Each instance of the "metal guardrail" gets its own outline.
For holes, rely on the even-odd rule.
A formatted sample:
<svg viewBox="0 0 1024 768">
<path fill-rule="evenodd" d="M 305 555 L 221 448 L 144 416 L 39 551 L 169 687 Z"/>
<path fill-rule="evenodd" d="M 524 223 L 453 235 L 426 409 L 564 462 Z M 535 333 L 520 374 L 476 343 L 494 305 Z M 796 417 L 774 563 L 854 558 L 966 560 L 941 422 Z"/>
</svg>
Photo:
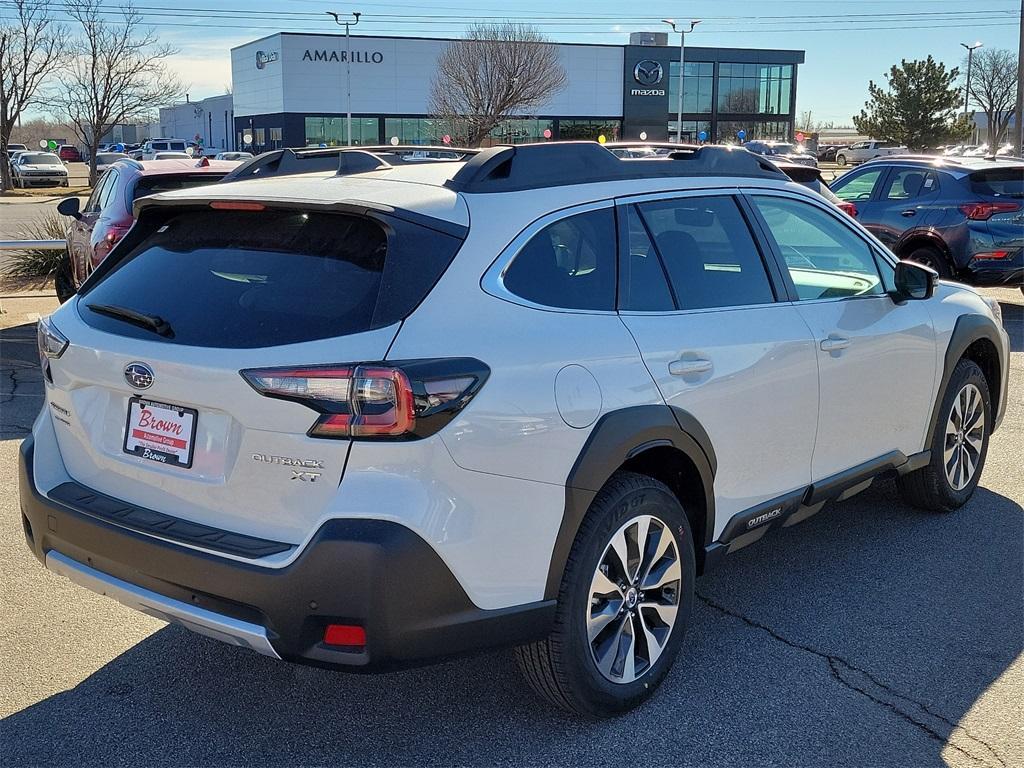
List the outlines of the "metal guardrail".
<svg viewBox="0 0 1024 768">
<path fill-rule="evenodd" d="M 0 240 L 0 251 L 48 250 L 64 250 L 66 247 L 66 240 Z"/>
</svg>

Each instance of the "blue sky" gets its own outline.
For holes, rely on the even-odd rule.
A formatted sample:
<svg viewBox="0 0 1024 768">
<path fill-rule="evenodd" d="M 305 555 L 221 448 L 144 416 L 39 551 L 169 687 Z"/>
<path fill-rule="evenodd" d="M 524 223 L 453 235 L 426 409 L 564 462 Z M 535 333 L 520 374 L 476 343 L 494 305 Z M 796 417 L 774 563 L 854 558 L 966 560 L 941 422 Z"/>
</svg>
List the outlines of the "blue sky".
<svg viewBox="0 0 1024 768">
<path fill-rule="evenodd" d="M 362 11 L 358 33 L 371 34 L 457 37 L 469 18 L 513 18 L 536 24 L 554 41 L 625 43 L 631 31 L 668 29 L 658 20 L 665 17 L 703 19 L 696 32 L 687 38 L 687 45 L 805 49 L 806 63 L 799 72 L 798 110 L 813 110 L 814 119 L 847 124 L 866 99 L 868 79 L 881 80 L 888 68 L 902 58 L 924 58 L 928 53 L 949 65 L 959 65 L 964 55 L 959 43 L 980 40 L 988 47 L 1016 49 L 1020 0 L 847 0 L 835 4 L 820 0 L 733 0 L 729 2 L 646 0 L 642 3 L 603 0 L 435 0 L 431 2 L 360 0 L 350 3 L 323 0 L 135 0 L 161 39 L 180 50 L 172 63 L 194 99 L 222 93 L 230 82 L 229 48 L 280 30 L 333 32 L 339 30 L 324 11 Z M 0 15 L 10 12 L 0 0 Z M 114 10 L 118 0 L 103 0 Z"/>
</svg>

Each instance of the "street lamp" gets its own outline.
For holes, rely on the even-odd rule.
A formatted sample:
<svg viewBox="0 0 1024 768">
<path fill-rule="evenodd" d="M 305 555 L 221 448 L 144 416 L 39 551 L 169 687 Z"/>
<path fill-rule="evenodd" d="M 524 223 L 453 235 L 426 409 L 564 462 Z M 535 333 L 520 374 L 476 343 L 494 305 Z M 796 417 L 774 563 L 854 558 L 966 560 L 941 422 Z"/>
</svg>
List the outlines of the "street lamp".
<svg viewBox="0 0 1024 768">
<path fill-rule="evenodd" d="M 351 103 L 351 60 L 350 37 L 350 26 L 354 26 L 358 23 L 361 12 L 351 12 L 351 19 L 341 20 L 338 13 L 327 11 L 326 13 L 335 19 L 336 24 L 345 27 L 346 50 L 346 68 L 347 118 L 346 126 L 347 132 L 347 145 L 352 146 Z"/>
<path fill-rule="evenodd" d="M 670 25 L 673 31 L 680 33 L 680 53 L 677 110 L 677 132 L 676 136 L 677 142 L 681 144 L 682 128 L 683 96 L 684 72 L 685 42 L 685 34 L 692 32 L 697 24 L 701 23 L 700 20 L 690 20 L 689 29 L 684 29 L 671 19 L 662 19 L 663 23 Z"/>
<path fill-rule="evenodd" d="M 977 41 L 972 45 L 964 43 L 959 44 L 968 51 L 968 64 L 966 77 L 965 92 L 964 115 L 967 116 L 970 94 L 970 83 L 973 51 L 983 46 L 981 41 Z"/>
</svg>

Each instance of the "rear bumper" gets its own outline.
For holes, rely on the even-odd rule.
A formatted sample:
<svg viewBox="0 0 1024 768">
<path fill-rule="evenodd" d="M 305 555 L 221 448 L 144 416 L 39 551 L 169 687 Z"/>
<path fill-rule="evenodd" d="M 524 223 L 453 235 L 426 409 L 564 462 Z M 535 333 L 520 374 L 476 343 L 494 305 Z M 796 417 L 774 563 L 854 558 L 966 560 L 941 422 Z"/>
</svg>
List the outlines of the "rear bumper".
<svg viewBox="0 0 1024 768">
<path fill-rule="evenodd" d="M 35 556 L 49 568 L 90 589 L 112 597 L 136 609 L 214 637 L 289 661 L 367 671 L 415 665 L 448 656 L 538 640 L 550 631 L 554 615 L 553 600 L 488 611 L 476 607 L 434 549 L 410 529 L 395 522 L 365 519 L 340 519 L 326 522 L 298 557 L 286 567 L 276 569 L 213 555 L 117 525 L 38 492 L 32 475 L 34 438 L 27 438 L 20 447 L 20 500 L 27 541 Z M 366 649 L 340 649 L 321 642 L 326 624 L 358 624 L 366 629 Z"/>
</svg>

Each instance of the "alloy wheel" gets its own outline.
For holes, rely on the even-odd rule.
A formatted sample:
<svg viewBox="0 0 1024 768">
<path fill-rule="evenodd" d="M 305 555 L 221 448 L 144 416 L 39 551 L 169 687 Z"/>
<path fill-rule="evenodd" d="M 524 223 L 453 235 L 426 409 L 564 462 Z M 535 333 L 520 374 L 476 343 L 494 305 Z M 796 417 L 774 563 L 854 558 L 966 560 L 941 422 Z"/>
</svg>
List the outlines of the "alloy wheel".
<svg viewBox="0 0 1024 768">
<path fill-rule="evenodd" d="M 678 613 L 682 571 L 675 539 L 663 521 L 651 515 L 641 515 L 628 521 L 613 535 L 600 560 L 592 581 L 586 621 L 592 658 L 601 674 L 611 682 L 621 684 L 633 682 L 651 669 L 666 647 Z"/>
<path fill-rule="evenodd" d="M 964 386 L 954 399 L 946 425 L 943 458 L 946 477 L 952 489 L 956 491 L 963 490 L 973 479 L 980 462 L 985 430 L 985 406 L 981 393 L 976 385 L 969 383 Z"/>
</svg>

